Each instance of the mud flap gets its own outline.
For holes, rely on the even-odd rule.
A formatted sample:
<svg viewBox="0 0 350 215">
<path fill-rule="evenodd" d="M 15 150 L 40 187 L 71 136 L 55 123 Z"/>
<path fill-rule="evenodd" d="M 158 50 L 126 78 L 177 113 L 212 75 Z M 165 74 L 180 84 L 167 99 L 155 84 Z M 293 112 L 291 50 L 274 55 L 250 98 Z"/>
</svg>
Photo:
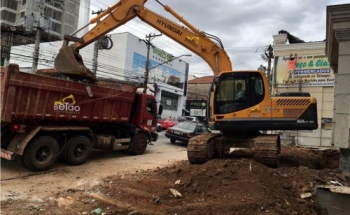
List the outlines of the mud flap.
<svg viewBox="0 0 350 215">
<path fill-rule="evenodd" d="M 62 73 L 70 77 L 80 79 L 87 79 L 96 81 L 96 77 L 94 73 L 93 73 L 87 68 L 85 66 L 82 59 L 81 55 L 75 51 L 73 45 L 67 46 L 69 45 L 64 45 L 60 48 L 59 52 L 56 57 L 54 62 L 54 66 L 57 71 Z"/>
</svg>

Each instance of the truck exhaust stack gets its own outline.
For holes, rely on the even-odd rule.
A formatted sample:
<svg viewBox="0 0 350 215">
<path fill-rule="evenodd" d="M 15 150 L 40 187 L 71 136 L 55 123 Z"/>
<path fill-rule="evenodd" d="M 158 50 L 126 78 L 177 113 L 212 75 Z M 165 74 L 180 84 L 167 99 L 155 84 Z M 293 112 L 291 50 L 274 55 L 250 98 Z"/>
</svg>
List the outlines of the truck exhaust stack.
<svg viewBox="0 0 350 215">
<path fill-rule="evenodd" d="M 60 72 L 70 77 L 74 78 L 83 79 L 87 79 L 91 80 L 96 81 L 96 75 L 87 68 L 85 66 L 83 62 L 82 58 L 80 54 L 74 50 L 73 46 L 69 46 L 64 44 L 60 49 L 55 59 L 54 66 L 58 72 Z"/>
</svg>

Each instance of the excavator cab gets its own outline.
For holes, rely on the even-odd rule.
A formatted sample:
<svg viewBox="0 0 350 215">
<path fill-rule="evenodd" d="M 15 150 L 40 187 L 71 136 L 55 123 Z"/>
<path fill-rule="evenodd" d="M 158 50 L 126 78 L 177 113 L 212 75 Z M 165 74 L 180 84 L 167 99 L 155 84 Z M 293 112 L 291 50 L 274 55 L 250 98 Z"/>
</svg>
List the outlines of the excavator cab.
<svg viewBox="0 0 350 215">
<path fill-rule="evenodd" d="M 220 76 L 218 81 L 215 95 L 214 100 L 215 107 L 214 114 L 228 114 L 228 113 L 240 111 L 249 107 L 252 107 L 260 103 L 264 99 L 264 95 L 263 80 L 258 72 L 239 72 L 235 73 L 226 73 Z"/>
</svg>

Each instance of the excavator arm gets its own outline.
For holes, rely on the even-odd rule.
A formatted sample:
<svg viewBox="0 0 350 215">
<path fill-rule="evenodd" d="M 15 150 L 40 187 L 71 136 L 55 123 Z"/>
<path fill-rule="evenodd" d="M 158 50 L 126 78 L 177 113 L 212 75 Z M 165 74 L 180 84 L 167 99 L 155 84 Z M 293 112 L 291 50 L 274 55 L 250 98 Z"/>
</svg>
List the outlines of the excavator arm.
<svg viewBox="0 0 350 215">
<path fill-rule="evenodd" d="M 157 0 L 155 0 L 163 6 L 162 7 L 186 26 L 182 26 L 144 7 L 147 0 L 122 0 L 93 19 L 85 27 L 91 24 L 98 23 L 81 38 L 75 38 L 71 36 L 65 36 L 65 41 L 59 53 L 55 59 L 55 68 L 60 72 L 69 75 L 79 77 L 84 77 L 90 79 L 95 79 L 94 74 L 84 66 L 81 56 L 78 53 L 78 51 L 88 45 L 115 29 L 136 17 L 138 17 L 143 21 L 161 32 L 196 54 L 206 61 L 217 77 L 222 71 L 232 71 L 232 67 L 231 62 L 220 41 L 217 37 L 205 33 L 198 30 L 168 6 L 161 3 Z M 71 45 L 67 45 L 71 40 L 76 41 Z"/>
</svg>

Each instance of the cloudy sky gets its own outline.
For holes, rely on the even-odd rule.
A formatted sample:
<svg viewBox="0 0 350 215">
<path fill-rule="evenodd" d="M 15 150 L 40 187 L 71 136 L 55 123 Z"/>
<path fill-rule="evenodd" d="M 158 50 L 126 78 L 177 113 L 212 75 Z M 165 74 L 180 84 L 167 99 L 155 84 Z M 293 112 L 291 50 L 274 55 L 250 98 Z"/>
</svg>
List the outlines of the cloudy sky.
<svg viewBox="0 0 350 215">
<path fill-rule="evenodd" d="M 326 9 L 327 5 L 345 4 L 350 2 L 347 0 L 296 0 L 292 1 L 280 0 L 188 0 L 159 0 L 164 4 L 168 5 L 175 11 L 182 16 L 194 26 L 200 30 L 216 36 L 220 38 L 231 60 L 234 70 L 247 69 L 257 69 L 261 64 L 267 67 L 267 63 L 260 57 L 268 45 L 273 44 L 273 40 L 272 35 L 276 35 L 281 30 L 286 30 L 291 34 L 307 42 L 316 41 L 324 41 L 326 32 Z M 176 56 L 187 54 L 192 54 L 192 57 L 182 57 L 182 59 L 190 64 L 190 73 L 202 76 L 213 74 L 209 66 L 198 56 L 194 54 L 172 40 L 163 35 L 152 40 L 154 45 Z M 113 33 L 122 32 L 129 32 L 140 38 L 144 39 L 149 33 L 159 34 L 160 32 L 144 23 L 140 19 L 136 18 L 121 27 L 113 31 Z M 182 25 L 172 15 L 168 13 L 154 0 L 147 0 L 145 7 Z M 90 12 L 108 8 L 118 1 L 113 0 L 91 0 Z"/>
</svg>

